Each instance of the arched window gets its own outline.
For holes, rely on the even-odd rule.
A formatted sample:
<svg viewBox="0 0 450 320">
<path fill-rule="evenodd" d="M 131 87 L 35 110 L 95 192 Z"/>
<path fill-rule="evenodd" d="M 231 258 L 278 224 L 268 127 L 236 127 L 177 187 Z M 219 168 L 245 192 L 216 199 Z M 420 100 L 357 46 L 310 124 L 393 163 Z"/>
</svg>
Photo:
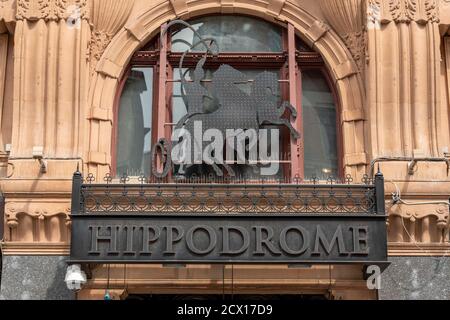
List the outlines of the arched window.
<svg viewBox="0 0 450 320">
<path fill-rule="evenodd" d="M 248 16 L 223 15 L 201 17 L 189 21 L 191 28 L 181 24 L 171 26 L 170 32 L 163 32 L 133 56 L 128 70 L 121 83 L 116 105 L 115 138 L 113 145 L 114 167 L 118 176 L 125 174 L 136 176 L 142 174 L 149 176 L 155 168 L 152 151 L 162 137 L 169 141 L 175 127 L 193 112 L 186 100 L 186 88 L 182 86 L 181 76 L 188 83 L 196 82 L 196 69 L 206 50 L 205 45 L 198 42 L 202 39 L 208 39 L 211 51 L 197 76 L 201 75 L 201 89 L 207 92 L 202 102 L 203 114 L 213 114 L 226 104 L 217 97 L 218 74 L 223 71 L 224 64 L 239 72 L 233 75 L 241 78 L 234 82 L 236 95 L 228 93 L 237 101 L 241 95 L 245 100 L 235 104 L 233 111 L 223 117 L 223 122 L 239 122 L 247 105 L 245 98 L 252 95 L 263 72 L 269 78 L 275 79 L 276 87 L 266 88 L 274 105 L 273 114 L 281 112 L 282 102 L 291 102 L 299 116 L 295 119 L 291 116 L 292 110 L 287 109 L 279 117 L 292 124 L 292 129 L 300 134 L 300 139 L 295 139 L 292 131 L 288 126 L 263 120 L 261 115 L 257 115 L 257 121 L 261 121 L 259 128 L 267 130 L 269 142 L 274 136 L 273 131 L 276 127 L 280 131 L 278 143 L 277 171 L 270 174 L 270 178 L 285 179 L 325 178 L 339 175 L 339 151 L 338 116 L 334 94 L 321 56 L 295 36 L 293 26 L 287 28 Z M 258 158 L 257 164 L 226 162 L 235 174 L 244 179 L 261 178 L 261 168 L 268 166 Z M 186 177 L 218 174 L 204 163 L 194 165 L 182 172 Z M 180 171 L 176 165 L 170 170 L 169 177 L 176 177 Z M 274 153 L 271 143 L 267 152 Z M 180 71 L 180 59 L 183 64 Z"/>
</svg>

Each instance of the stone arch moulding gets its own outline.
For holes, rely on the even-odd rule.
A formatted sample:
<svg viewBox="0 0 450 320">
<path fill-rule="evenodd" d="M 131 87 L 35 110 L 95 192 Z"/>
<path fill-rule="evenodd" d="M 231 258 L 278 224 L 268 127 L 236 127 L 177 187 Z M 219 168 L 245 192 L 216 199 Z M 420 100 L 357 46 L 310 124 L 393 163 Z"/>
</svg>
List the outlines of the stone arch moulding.
<svg viewBox="0 0 450 320">
<path fill-rule="evenodd" d="M 365 95 L 363 82 L 351 53 L 336 33 L 326 24 L 300 8 L 296 0 L 270 0 L 265 3 L 261 1 L 252 1 L 248 3 L 234 2 L 234 0 L 214 0 L 202 1 L 170 0 L 154 4 L 137 17 L 130 19 L 115 36 L 103 54 L 95 69 L 95 73 L 92 79 L 89 97 L 89 133 L 86 138 L 86 144 L 90 148 L 85 156 L 87 165 L 85 169 L 99 177 L 110 171 L 113 112 L 114 100 L 119 80 L 126 68 L 134 52 L 145 44 L 158 33 L 162 24 L 175 18 L 186 19 L 201 15 L 216 13 L 228 13 L 245 14 L 262 18 L 275 23 L 291 23 L 299 36 L 321 53 L 337 89 L 341 108 L 341 130 L 344 142 L 344 160 L 345 172 L 359 179 L 365 172 L 369 159 L 367 150 L 369 150 L 365 137 L 367 132 L 366 128 L 364 106 Z"/>
</svg>

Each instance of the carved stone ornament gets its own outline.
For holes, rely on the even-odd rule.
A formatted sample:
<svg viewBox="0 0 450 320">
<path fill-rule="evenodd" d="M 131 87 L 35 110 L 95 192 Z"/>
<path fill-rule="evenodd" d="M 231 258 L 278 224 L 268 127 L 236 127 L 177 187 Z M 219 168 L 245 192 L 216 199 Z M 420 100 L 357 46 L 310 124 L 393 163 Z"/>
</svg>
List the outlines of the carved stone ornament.
<svg viewBox="0 0 450 320">
<path fill-rule="evenodd" d="M 366 32 L 364 24 L 364 8 L 363 1 L 359 0 L 321 0 L 319 2 L 321 10 L 328 22 L 340 36 L 351 53 L 360 71 L 364 69 L 366 46 Z"/>
<path fill-rule="evenodd" d="M 90 56 L 91 76 L 94 72 L 95 68 L 103 53 L 115 35 L 125 24 L 129 16 L 134 5 L 134 0 L 92 0 L 92 13 L 91 17 L 92 31 L 89 47 L 90 47 Z"/>
<path fill-rule="evenodd" d="M 400 230 L 390 230 L 390 238 L 397 238 L 399 233 L 403 233 L 403 229 L 407 229 L 407 237 L 404 237 L 402 242 L 413 242 L 422 238 L 422 242 L 429 243 L 432 238 L 437 239 L 441 244 L 447 241 L 450 227 L 449 220 L 449 206 L 443 203 L 444 204 L 420 204 L 414 205 L 396 204 L 387 208 L 389 213 L 389 226 L 394 224 L 395 218 L 399 218 L 401 222 L 400 225 Z"/>
<path fill-rule="evenodd" d="M 16 18 L 19 20 L 25 20 L 36 21 L 42 19 L 46 21 L 57 21 L 63 19 L 75 18 L 80 19 L 88 19 L 89 15 L 89 7 L 88 0 L 17 0 L 17 11 Z"/>
<path fill-rule="evenodd" d="M 15 242 L 39 243 L 54 242 L 65 243 L 69 241 L 69 237 L 71 224 L 70 213 L 70 204 L 59 201 L 29 202 L 11 202 L 6 204 L 5 213 L 5 222 L 10 231 L 9 237 L 6 241 Z"/>
<path fill-rule="evenodd" d="M 0 21 L 3 20 L 7 22 L 13 21 L 14 20 L 15 8 L 15 1 L 13 0 L 0 0 Z"/>
<path fill-rule="evenodd" d="M 425 24 L 430 22 L 439 23 L 439 11 L 438 4 L 437 0 L 426 0 L 422 1 L 416 0 L 389 0 L 388 8 L 391 15 L 393 21 L 397 23 L 409 23 L 415 21 L 421 24 Z"/>
</svg>

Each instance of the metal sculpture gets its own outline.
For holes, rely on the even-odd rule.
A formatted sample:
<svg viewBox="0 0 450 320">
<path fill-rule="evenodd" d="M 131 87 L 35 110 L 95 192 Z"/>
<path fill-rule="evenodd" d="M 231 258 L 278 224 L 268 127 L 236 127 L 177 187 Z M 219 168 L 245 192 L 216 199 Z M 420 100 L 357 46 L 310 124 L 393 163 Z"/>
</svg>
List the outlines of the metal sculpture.
<svg viewBox="0 0 450 320">
<path fill-rule="evenodd" d="M 262 125 L 275 125 L 286 126 L 290 131 L 293 139 L 297 140 L 301 136 L 288 120 L 282 117 L 287 109 L 295 119 L 297 115 L 296 109 L 288 102 L 283 102 L 280 107 L 278 102 L 279 90 L 279 82 L 276 75 L 266 71 L 257 75 L 253 81 L 250 94 L 246 93 L 239 88 L 239 84 L 246 83 L 250 81 L 245 74 L 226 64 L 220 66 L 211 79 L 211 90 L 207 89 L 203 84 L 205 80 L 205 72 L 204 67 L 209 55 L 217 55 L 219 50 L 214 39 L 205 39 L 190 25 L 186 21 L 176 20 L 168 24 L 163 33 L 167 31 L 173 25 L 180 24 L 190 29 L 200 41 L 192 44 L 188 50 L 184 52 L 180 60 L 179 67 L 181 86 L 181 95 L 187 109 L 187 114 L 182 117 L 175 126 L 175 130 L 184 129 L 193 136 L 195 123 L 201 123 L 202 136 L 210 129 L 218 130 L 224 138 L 224 143 L 237 137 L 236 131 L 231 135 L 229 130 L 254 130 L 257 134 Z M 187 72 L 183 73 L 183 63 L 188 52 L 199 46 L 203 45 L 206 49 L 204 57 L 199 60 L 193 73 L 193 79 L 189 82 L 186 77 Z M 229 175 L 234 176 L 234 171 L 224 160 L 215 159 L 214 163 L 210 164 L 214 171 L 219 176 L 224 175 L 219 165 L 223 166 Z M 191 140 L 189 146 L 180 136 L 175 145 L 183 143 L 183 151 L 187 148 L 202 150 L 209 147 L 203 141 Z M 196 163 L 196 159 L 183 159 L 188 161 L 180 166 L 179 173 L 184 174 L 189 167 Z M 207 99 L 215 104 L 215 111 L 208 113 L 205 106 Z M 196 157 L 191 152 L 191 157 Z"/>
</svg>

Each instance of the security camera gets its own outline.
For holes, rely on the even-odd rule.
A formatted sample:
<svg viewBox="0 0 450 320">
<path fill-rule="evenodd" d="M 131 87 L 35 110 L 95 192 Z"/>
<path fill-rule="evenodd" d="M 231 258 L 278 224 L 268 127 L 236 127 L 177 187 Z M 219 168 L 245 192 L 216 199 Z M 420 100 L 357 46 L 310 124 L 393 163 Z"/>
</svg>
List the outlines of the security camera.
<svg viewBox="0 0 450 320">
<path fill-rule="evenodd" d="M 86 273 L 81 270 L 81 266 L 76 264 L 74 265 L 70 265 L 67 269 L 65 280 L 67 287 L 70 290 L 76 291 L 80 290 L 83 285 L 87 282 Z"/>
</svg>

